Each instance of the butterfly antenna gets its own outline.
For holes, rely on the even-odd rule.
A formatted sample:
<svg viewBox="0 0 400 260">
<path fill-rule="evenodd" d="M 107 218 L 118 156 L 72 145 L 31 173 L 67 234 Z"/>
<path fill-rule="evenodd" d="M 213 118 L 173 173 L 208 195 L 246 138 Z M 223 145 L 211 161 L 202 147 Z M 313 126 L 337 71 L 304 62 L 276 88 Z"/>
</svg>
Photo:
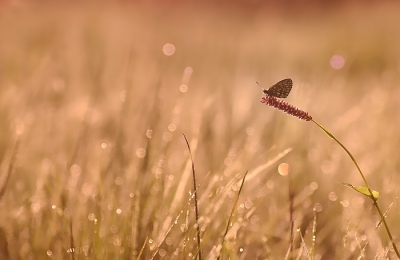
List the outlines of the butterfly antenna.
<svg viewBox="0 0 400 260">
<path fill-rule="evenodd" d="M 258 84 L 261 88 L 264 93 L 265 91 L 265 90 L 257 81 L 256 84 Z"/>
</svg>

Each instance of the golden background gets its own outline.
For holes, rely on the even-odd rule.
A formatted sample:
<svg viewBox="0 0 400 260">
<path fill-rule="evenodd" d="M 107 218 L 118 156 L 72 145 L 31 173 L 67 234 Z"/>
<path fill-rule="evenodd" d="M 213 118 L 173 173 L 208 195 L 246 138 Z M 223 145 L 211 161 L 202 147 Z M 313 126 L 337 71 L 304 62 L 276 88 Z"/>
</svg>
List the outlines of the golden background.
<svg viewBox="0 0 400 260">
<path fill-rule="evenodd" d="M 182 133 L 188 138 L 196 166 L 203 259 L 216 257 L 244 172 L 249 171 L 223 249 L 223 259 L 284 259 L 290 245 L 289 182 L 293 195 L 294 239 L 291 259 L 334 259 L 357 259 L 365 246 L 365 259 L 395 257 L 384 227 L 375 228 L 380 219 L 369 198 L 339 184 L 343 182 L 359 186 L 365 185 L 351 160 L 339 146 L 311 122 L 302 121 L 259 103 L 262 93 L 256 81 L 266 88 L 284 78 L 293 78 L 294 86 L 286 101 L 304 110 L 336 136 L 354 155 L 373 189 L 381 192 L 379 200 L 383 212 L 390 208 L 387 219 L 395 241 L 399 241 L 400 230 L 398 198 L 399 194 L 400 100 L 400 6 L 396 2 L 386 1 L 377 3 L 343 2 L 334 5 L 315 2 L 262 3 L 254 2 L 117 2 L 106 1 L 100 3 L 0 2 L 0 174 L 0 259 L 137 259 L 190 259 L 198 254 L 193 200 L 188 201 L 193 191 L 190 157 Z M 289 177 L 278 173 L 281 162 L 290 165 Z M 312 242 L 313 233 L 315 237 L 314 253 Z"/>
</svg>

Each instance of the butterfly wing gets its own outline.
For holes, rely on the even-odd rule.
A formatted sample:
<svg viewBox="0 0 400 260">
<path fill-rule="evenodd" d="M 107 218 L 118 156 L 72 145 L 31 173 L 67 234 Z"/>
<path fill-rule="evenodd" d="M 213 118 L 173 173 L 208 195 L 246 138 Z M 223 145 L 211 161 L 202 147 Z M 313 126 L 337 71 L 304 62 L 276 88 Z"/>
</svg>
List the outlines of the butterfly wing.
<svg viewBox="0 0 400 260">
<path fill-rule="evenodd" d="M 272 86 L 267 90 L 264 90 L 264 93 L 270 95 L 268 96 L 273 96 L 279 98 L 286 98 L 289 94 L 292 88 L 293 84 L 292 79 L 288 78 L 283 80 L 282 80 Z"/>
</svg>

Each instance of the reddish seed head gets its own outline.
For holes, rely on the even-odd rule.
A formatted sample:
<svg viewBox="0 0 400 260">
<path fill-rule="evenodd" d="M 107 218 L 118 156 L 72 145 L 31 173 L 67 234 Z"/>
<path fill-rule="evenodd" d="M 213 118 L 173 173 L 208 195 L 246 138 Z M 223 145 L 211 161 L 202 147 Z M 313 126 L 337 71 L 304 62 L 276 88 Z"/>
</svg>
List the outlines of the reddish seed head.
<svg viewBox="0 0 400 260">
<path fill-rule="evenodd" d="M 312 120 L 312 117 L 306 112 L 284 101 L 273 96 L 269 96 L 267 93 L 261 100 L 260 102 L 273 107 L 284 112 L 288 114 L 296 117 L 302 120 L 308 121 Z"/>
</svg>

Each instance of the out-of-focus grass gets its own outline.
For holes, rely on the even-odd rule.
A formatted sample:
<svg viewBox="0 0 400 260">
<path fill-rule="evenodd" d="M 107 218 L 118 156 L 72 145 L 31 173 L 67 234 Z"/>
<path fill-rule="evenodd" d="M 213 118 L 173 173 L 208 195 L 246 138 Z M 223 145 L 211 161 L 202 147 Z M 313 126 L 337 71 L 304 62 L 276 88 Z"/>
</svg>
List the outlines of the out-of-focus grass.
<svg viewBox="0 0 400 260">
<path fill-rule="evenodd" d="M 15 166 L 0 204 L 0 251 L 2 258 L 19 259 L 71 258 L 70 241 L 74 240 L 74 259 L 135 259 L 145 242 L 142 259 L 148 259 L 157 250 L 156 258 L 188 258 L 197 252 L 196 232 L 193 202 L 187 207 L 192 189 L 190 160 L 182 133 L 190 139 L 199 186 L 198 192 L 203 254 L 208 258 L 221 241 L 243 173 L 266 163 L 288 148 L 293 151 L 265 170 L 245 181 L 231 231 L 227 236 L 231 254 L 246 259 L 283 259 L 290 245 L 288 178 L 278 175 L 278 162 L 288 162 L 295 197 L 294 204 L 295 229 L 299 228 L 310 247 L 314 207 L 317 211 L 315 259 L 356 259 L 366 242 L 366 260 L 388 254 L 389 240 L 382 228 L 374 229 L 379 219 L 369 200 L 337 183 L 363 184 L 354 166 L 343 150 L 312 124 L 292 118 L 259 103 L 261 92 L 255 81 L 268 86 L 286 77 L 291 77 L 295 84 L 287 101 L 305 110 L 335 134 L 351 151 L 358 161 L 373 189 L 381 192 L 380 202 L 384 210 L 394 201 L 387 219 L 397 242 L 400 234 L 398 198 L 400 165 L 398 160 L 399 134 L 400 31 L 397 5 L 388 3 L 375 6 L 344 6 L 331 8 L 299 9 L 270 6 L 238 6 L 127 4 L 107 4 L 100 5 L 27 5 L 2 7 L 0 18 L 0 156 L 2 181 L 7 172 L 18 133 L 23 132 Z M 340 54 L 345 60 L 344 68 L 337 70 L 331 68 L 330 58 Z M 171 56 L 163 55 L 163 46 L 168 43 L 175 45 L 175 53 Z M 300 237 L 296 235 L 294 255 L 298 253 Z M 167 235 L 167 231 L 181 212 L 180 217 Z"/>
</svg>

